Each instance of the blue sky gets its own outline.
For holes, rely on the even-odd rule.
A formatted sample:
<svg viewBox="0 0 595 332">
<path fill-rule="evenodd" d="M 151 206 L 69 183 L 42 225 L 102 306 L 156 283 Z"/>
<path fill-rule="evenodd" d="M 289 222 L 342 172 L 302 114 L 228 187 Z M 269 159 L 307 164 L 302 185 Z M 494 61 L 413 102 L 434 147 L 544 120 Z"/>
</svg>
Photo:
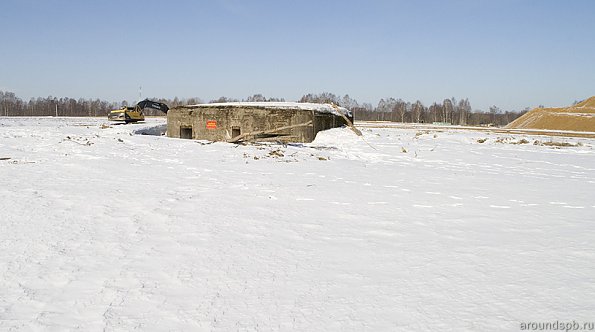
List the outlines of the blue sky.
<svg viewBox="0 0 595 332">
<path fill-rule="evenodd" d="M 98 98 L 114 101 L 137 100 L 139 86 L 143 86 L 143 96 L 174 98 L 199 97 L 206 101 L 222 96 L 244 98 L 255 93 L 295 100 L 307 93 L 332 92 L 339 95 L 347 94 L 361 102 L 377 103 L 380 98 L 393 96 L 409 101 L 420 100 L 426 104 L 452 97 L 469 99 L 474 109 L 486 109 L 492 104 L 509 111 L 538 105 L 559 106 L 595 95 L 595 1 L 500 0 L 416 1 L 337 1 L 285 0 L 269 1 L 215 0 L 211 1 L 69 0 L 0 0 L 0 30 L 3 36 L 0 51 L 0 89 L 12 91 L 23 98 L 42 96 Z"/>
</svg>

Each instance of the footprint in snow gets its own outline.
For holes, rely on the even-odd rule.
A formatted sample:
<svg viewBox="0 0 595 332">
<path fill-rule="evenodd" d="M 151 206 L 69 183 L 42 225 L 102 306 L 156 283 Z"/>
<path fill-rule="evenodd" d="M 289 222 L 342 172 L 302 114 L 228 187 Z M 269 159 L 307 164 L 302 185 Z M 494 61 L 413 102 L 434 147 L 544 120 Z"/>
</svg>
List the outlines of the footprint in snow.
<svg viewBox="0 0 595 332">
<path fill-rule="evenodd" d="M 188 282 L 192 280 L 193 279 L 193 275 L 191 271 L 183 269 L 181 270 L 179 270 L 178 273 L 177 277 L 180 281 L 184 282 Z"/>
</svg>

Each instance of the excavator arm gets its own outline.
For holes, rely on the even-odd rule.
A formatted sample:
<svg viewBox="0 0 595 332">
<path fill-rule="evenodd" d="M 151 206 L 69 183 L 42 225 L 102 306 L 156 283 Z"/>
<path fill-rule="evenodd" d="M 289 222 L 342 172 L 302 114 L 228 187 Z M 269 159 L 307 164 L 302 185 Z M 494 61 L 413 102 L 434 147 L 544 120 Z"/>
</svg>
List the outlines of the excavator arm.
<svg viewBox="0 0 595 332">
<path fill-rule="evenodd" d="M 169 108 L 166 104 L 145 99 L 137 103 L 136 107 L 137 106 L 142 110 L 146 109 L 144 108 L 149 108 L 159 110 L 167 114 Z"/>
</svg>

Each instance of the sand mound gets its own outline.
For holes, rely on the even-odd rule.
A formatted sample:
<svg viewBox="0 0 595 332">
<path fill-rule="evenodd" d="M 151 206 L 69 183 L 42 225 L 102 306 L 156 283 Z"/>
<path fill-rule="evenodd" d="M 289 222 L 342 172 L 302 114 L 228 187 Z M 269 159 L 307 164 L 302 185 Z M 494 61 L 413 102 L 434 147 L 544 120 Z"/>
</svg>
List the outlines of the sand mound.
<svg viewBox="0 0 595 332">
<path fill-rule="evenodd" d="M 572 106 L 564 108 L 537 108 L 528 112 L 506 126 L 506 128 L 515 129 L 538 129 L 557 130 L 580 131 L 586 131 L 595 132 L 595 96 Z"/>
</svg>

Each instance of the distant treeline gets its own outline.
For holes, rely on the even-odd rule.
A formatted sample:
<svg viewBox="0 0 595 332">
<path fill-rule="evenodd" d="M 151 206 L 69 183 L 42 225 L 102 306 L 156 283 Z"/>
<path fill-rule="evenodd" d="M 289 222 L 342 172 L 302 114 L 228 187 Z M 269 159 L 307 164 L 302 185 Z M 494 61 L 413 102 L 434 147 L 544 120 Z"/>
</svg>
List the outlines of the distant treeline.
<svg viewBox="0 0 595 332">
<path fill-rule="evenodd" d="M 319 94 L 305 94 L 298 102 L 331 103 L 350 109 L 354 114 L 355 120 L 367 120 L 401 122 L 418 123 L 447 123 L 459 125 L 492 125 L 501 126 L 505 125 L 527 112 L 528 108 L 521 111 L 503 111 L 496 106 L 490 107 L 488 111 L 473 110 L 467 98 L 458 100 L 454 98 L 445 99 L 441 102 L 435 102 L 427 106 L 418 100 L 413 103 L 390 97 L 379 101 L 378 105 L 374 107 L 369 103 L 359 103 L 348 95 L 341 97 L 331 93 L 324 92 Z M 27 102 L 23 101 L 13 93 L 0 91 L 0 116 L 88 116 L 93 117 L 104 116 L 111 110 L 130 105 L 127 101 L 117 102 L 110 102 L 98 99 L 88 99 L 58 98 L 50 96 L 45 98 L 33 98 Z M 220 102 L 248 101 L 252 102 L 275 101 L 286 101 L 282 98 L 267 98 L 260 94 L 256 94 L 242 100 L 224 97 L 209 101 L 209 103 Z M 199 98 L 175 99 L 149 98 L 166 104 L 171 108 L 181 105 L 199 104 L 205 102 Z M 164 115 L 158 110 L 145 110 L 146 115 Z"/>
<path fill-rule="evenodd" d="M 467 98 L 458 100 L 454 98 L 445 99 L 441 102 L 434 102 L 428 107 L 418 100 L 413 103 L 390 97 L 385 99 L 381 99 L 376 107 L 368 103 L 359 103 L 347 95 L 340 97 L 330 93 L 308 94 L 301 97 L 300 102 L 320 102 L 324 103 L 331 102 L 349 109 L 354 113 L 355 120 L 382 121 L 418 123 L 448 123 L 456 125 L 490 125 L 501 126 L 506 125 L 527 112 L 529 108 L 519 111 L 502 111 L 498 106 L 491 106 L 488 111 L 473 110 Z"/>
<path fill-rule="evenodd" d="M 33 98 L 26 102 L 11 92 L 6 92 L 0 91 L 0 116 L 53 116 L 94 117 L 106 116 L 109 111 L 131 105 L 128 101 L 116 102 L 110 102 L 98 99 L 85 99 L 81 98 L 77 99 L 67 97 L 59 98 L 50 96 L 45 98 Z M 151 99 L 166 103 L 170 108 L 175 106 L 200 103 L 200 98 L 178 99 L 177 97 L 173 99 Z M 164 115 L 161 111 L 155 110 L 148 110 L 144 113 L 148 115 Z"/>
</svg>

